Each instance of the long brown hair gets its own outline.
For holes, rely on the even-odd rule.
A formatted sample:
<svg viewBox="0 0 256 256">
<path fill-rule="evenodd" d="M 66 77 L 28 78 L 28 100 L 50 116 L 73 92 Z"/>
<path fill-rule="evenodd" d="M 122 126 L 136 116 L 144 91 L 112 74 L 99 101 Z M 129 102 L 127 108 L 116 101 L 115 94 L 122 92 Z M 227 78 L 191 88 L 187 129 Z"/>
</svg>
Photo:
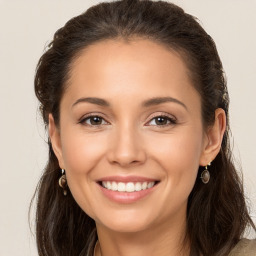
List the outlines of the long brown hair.
<svg viewBox="0 0 256 256">
<path fill-rule="evenodd" d="M 225 110 L 227 117 L 227 126 L 220 151 L 210 168 L 211 176 L 210 182 L 206 185 L 202 183 L 199 177 L 202 170 L 198 169 L 198 178 L 188 199 L 187 216 L 187 236 L 191 244 L 191 255 L 227 255 L 242 236 L 247 226 L 255 227 L 248 213 L 241 180 L 234 166 L 229 141 L 229 123 L 228 116 L 229 98 L 223 68 L 213 40 L 204 30 L 193 16 L 186 13 L 179 7 L 173 4 L 162 1 L 134 0 L 124 0 L 95 5 L 80 15 L 73 18 L 57 31 L 49 47 L 39 60 L 35 77 L 35 93 L 40 102 L 40 109 L 46 128 L 48 127 L 48 114 L 52 113 L 56 124 L 59 124 L 60 101 L 65 91 L 71 65 L 84 48 L 96 42 L 108 39 L 118 39 L 129 40 L 137 37 L 152 40 L 179 53 L 188 67 L 193 85 L 200 94 L 202 103 L 202 119 L 205 127 L 211 126 L 214 121 L 216 108 L 221 108 Z M 57 159 L 53 152 L 50 140 L 49 141 L 49 159 L 37 188 L 36 236 L 39 255 L 43 256 L 50 255 L 60 256 L 71 255 L 90 255 L 97 238 L 94 221 L 84 212 L 79 207 L 70 193 L 64 198 L 61 188 L 57 185 L 61 174 Z"/>
</svg>

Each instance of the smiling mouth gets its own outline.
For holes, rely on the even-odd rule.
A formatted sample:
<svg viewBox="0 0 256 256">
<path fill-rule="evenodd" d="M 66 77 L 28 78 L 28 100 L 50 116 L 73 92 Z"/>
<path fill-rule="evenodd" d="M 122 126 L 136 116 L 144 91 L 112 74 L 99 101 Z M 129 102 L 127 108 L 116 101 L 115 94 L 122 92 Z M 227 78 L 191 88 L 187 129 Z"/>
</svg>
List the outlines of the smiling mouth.
<svg viewBox="0 0 256 256">
<path fill-rule="evenodd" d="M 154 181 L 146 182 L 148 181 L 140 182 L 124 182 L 106 181 L 100 181 L 99 184 L 104 188 L 108 190 L 120 192 L 138 192 L 140 191 L 149 189 L 155 186 L 155 185 L 159 183 L 159 181 Z"/>
</svg>

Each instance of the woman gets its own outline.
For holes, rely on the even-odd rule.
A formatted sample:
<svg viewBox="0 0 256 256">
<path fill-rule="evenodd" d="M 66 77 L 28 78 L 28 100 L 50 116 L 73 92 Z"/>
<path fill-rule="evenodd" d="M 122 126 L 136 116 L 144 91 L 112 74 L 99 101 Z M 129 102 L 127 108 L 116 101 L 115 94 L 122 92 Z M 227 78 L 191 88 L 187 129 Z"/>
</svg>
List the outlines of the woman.
<svg viewBox="0 0 256 256">
<path fill-rule="evenodd" d="M 72 19 L 62 28 L 57 31 L 51 44 L 38 63 L 35 80 L 35 92 L 41 104 L 41 111 L 46 127 L 49 131 L 49 160 L 38 187 L 37 218 L 37 242 L 39 255 L 139 255 L 255 255 L 255 241 L 241 239 L 247 226 L 255 227 L 247 211 L 242 185 L 232 161 L 232 154 L 229 147 L 229 126 L 228 113 L 229 99 L 222 67 L 214 42 L 193 17 L 175 5 L 165 2 L 126 0 L 96 5 L 79 16 Z"/>
</svg>

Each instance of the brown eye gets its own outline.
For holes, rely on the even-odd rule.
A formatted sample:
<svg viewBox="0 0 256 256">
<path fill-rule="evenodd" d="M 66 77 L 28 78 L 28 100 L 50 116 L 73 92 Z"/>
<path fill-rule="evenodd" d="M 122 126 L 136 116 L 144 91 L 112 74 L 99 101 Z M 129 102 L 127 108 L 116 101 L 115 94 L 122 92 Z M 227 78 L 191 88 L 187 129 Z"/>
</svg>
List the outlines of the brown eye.
<svg viewBox="0 0 256 256">
<path fill-rule="evenodd" d="M 87 118 L 82 119 L 80 123 L 90 126 L 97 126 L 105 124 L 107 124 L 107 123 L 102 117 L 98 116 L 88 116 L 90 117 L 85 117 Z"/>
<path fill-rule="evenodd" d="M 167 118 L 163 117 L 159 117 L 155 118 L 155 123 L 158 125 L 166 125 L 168 122 Z"/>
<path fill-rule="evenodd" d="M 97 116 L 93 117 L 91 117 L 87 120 L 89 120 L 91 125 L 98 125 L 102 124 L 102 118 L 101 118 Z"/>
<path fill-rule="evenodd" d="M 152 126 L 164 126 L 176 124 L 176 120 L 175 119 L 168 116 L 157 116 L 152 119 L 151 120 L 148 124 Z"/>
</svg>

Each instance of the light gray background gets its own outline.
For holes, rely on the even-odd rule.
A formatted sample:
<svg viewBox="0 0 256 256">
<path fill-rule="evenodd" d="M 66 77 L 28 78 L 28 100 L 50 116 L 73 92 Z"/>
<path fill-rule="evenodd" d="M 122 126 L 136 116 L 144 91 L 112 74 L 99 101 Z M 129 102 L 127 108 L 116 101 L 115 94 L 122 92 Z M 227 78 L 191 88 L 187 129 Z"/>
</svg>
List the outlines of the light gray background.
<svg viewBox="0 0 256 256">
<path fill-rule="evenodd" d="M 33 91 L 33 80 L 36 64 L 46 44 L 50 42 L 54 32 L 72 17 L 79 14 L 98 1 L 72 0 L 39 0 L 0 0 L 0 117 L 0 252 L 0 256 L 36 255 L 35 238 L 30 232 L 28 225 L 28 213 L 29 203 L 47 158 L 47 148 L 44 142 L 46 138 L 42 123 L 37 111 L 38 104 Z M 234 142 L 234 150 L 238 164 L 242 166 L 247 196 L 251 200 L 252 210 L 252 215 L 255 221 L 256 197 L 256 137 L 255 133 L 256 119 L 256 19 L 256 0 L 174 0 L 188 12 L 198 17 L 203 26 L 214 39 L 217 45 L 227 76 L 231 100 L 230 113 Z"/>
</svg>

